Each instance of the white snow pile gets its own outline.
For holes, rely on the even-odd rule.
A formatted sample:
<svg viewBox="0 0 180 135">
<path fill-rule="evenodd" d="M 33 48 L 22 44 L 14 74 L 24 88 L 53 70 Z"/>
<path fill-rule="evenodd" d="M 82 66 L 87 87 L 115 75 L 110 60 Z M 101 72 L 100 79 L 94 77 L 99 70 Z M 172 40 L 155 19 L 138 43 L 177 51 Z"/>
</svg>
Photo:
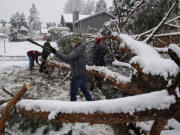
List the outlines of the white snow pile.
<svg viewBox="0 0 180 135">
<path fill-rule="evenodd" d="M 91 66 L 86 66 L 86 69 L 89 70 L 96 70 L 94 71 L 102 72 L 106 75 L 105 79 L 109 77 L 110 77 L 114 78 L 117 82 L 128 83 L 126 82 L 131 82 L 131 76 L 129 77 L 127 77 L 119 73 L 111 71 L 111 70 L 106 67 L 98 66 L 93 66 L 95 65 Z"/>
<path fill-rule="evenodd" d="M 169 59 L 165 59 L 161 57 L 159 53 L 152 47 L 142 42 L 134 40 L 134 39 L 127 35 L 123 34 L 118 35 L 118 34 L 115 33 L 115 35 L 120 37 L 120 38 L 128 47 L 136 56 L 131 59 L 130 62 L 130 63 L 139 64 L 142 69 L 142 72 L 146 74 L 150 74 L 154 76 L 155 75 L 159 75 L 165 78 L 166 80 L 169 75 L 171 76 L 175 76 L 178 73 L 179 69 L 179 68 L 175 63 L 175 62 Z"/>
<path fill-rule="evenodd" d="M 173 50 L 177 55 L 179 59 L 180 57 L 180 47 L 179 47 L 175 44 L 171 44 L 169 47 L 169 49 Z"/>
<path fill-rule="evenodd" d="M 168 94 L 167 90 L 162 90 L 164 91 L 150 93 L 146 94 L 129 97 L 121 98 L 110 100 L 93 101 L 89 102 L 84 102 L 80 101 L 76 102 L 63 101 L 55 100 L 21 100 L 17 105 L 17 107 L 24 108 L 29 111 L 34 110 L 38 112 L 50 112 L 49 116 L 47 117 L 50 119 L 54 119 L 58 113 L 79 113 L 92 114 L 96 112 L 113 113 L 119 113 L 123 112 L 124 113 L 128 113 L 132 114 L 137 111 L 142 111 L 154 109 L 159 109 L 157 110 L 165 109 L 169 108 L 172 103 L 173 105 L 176 101 L 174 96 Z"/>
</svg>

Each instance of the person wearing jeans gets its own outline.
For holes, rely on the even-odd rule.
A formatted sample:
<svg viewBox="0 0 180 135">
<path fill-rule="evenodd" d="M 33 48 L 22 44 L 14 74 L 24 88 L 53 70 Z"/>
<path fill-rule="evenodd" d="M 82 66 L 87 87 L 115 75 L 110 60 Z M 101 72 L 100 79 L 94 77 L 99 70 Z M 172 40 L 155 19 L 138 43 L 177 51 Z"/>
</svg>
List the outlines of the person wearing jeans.
<svg viewBox="0 0 180 135">
<path fill-rule="evenodd" d="M 28 51 L 27 54 L 27 55 L 29 59 L 29 69 L 32 70 L 33 70 L 34 64 L 34 60 L 36 60 L 37 65 L 38 63 L 38 57 L 42 54 L 40 52 L 35 50 L 30 50 L 32 51 Z"/>
<path fill-rule="evenodd" d="M 51 52 L 55 54 L 59 59 L 69 64 L 70 64 L 72 77 L 70 85 L 70 99 L 71 101 L 75 101 L 77 100 L 76 96 L 78 92 L 79 87 L 80 88 L 86 99 L 86 100 L 91 101 L 92 101 L 92 98 L 88 90 L 87 89 L 86 82 L 87 78 L 86 63 L 86 59 L 84 54 L 85 52 L 86 46 L 82 43 L 81 38 L 79 34 L 75 34 L 72 38 L 72 46 L 73 48 L 70 54 L 64 54 L 55 50 L 55 49 L 51 47 Z"/>
</svg>

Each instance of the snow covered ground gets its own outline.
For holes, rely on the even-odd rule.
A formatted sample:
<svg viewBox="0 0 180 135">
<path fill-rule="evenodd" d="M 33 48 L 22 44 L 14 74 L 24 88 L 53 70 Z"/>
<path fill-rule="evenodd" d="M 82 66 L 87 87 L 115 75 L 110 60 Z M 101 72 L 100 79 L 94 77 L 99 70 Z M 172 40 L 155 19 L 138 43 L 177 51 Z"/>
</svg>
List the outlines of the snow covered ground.
<svg viewBox="0 0 180 135">
<path fill-rule="evenodd" d="M 31 87 L 29 91 L 24 95 L 27 97 L 37 99 L 45 99 L 54 100 L 69 101 L 69 81 L 63 82 L 62 81 L 62 76 L 58 77 L 55 73 L 53 79 L 47 79 L 47 75 L 38 72 L 38 68 L 37 64 L 34 71 L 29 71 L 28 68 L 28 60 L 26 54 L 27 50 L 35 49 L 41 51 L 41 48 L 30 44 L 31 43 L 25 42 L 11 42 L 13 43 L 8 42 L 7 41 L 6 46 L 8 49 L 6 54 L 3 53 L 3 42 L 4 41 L 0 40 L 0 89 L 3 86 L 14 94 L 21 88 L 24 83 L 30 83 Z M 90 125 L 86 123 L 80 124 L 82 123 L 77 123 L 73 124 L 69 123 L 66 124 L 64 123 L 62 128 L 58 131 L 51 131 L 47 134 L 52 135 L 67 135 L 72 129 L 72 134 L 75 135 L 113 135 L 114 133 L 112 128 L 108 125 L 101 125 L 97 124 L 93 125 Z M 7 129 L 8 132 L 14 135 L 23 135 L 25 134 L 30 135 L 32 134 L 27 131 L 28 132 L 22 132 L 18 130 L 16 126 L 11 130 Z M 1 90 L 0 91 L 0 99 L 2 100 L 9 99 L 12 98 Z M 38 135 L 42 134 L 43 130 L 46 127 L 41 127 L 43 128 L 38 129 L 36 133 L 32 135 Z M 84 98 L 78 97 L 79 100 L 85 100 Z M 55 47 L 56 46 L 56 42 L 51 44 Z M 7 57 L 9 56 L 16 56 L 14 57 Z M 42 40 L 40 43 L 43 44 Z M 19 56 L 24 56 L 22 57 L 17 57 Z"/>
<path fill-rule="evenodd" d="M 35 49 L 41 51 L 41 48 L 33 45 L 27 42 L 6 42 L 7 52 L 8 53 L 4 54 L 3 49 L 3 40 L 0 40 L 0 88 L 3 86 L 14 94 L 21 88 L 23 84 L 27 82 L 31 84 L 31 88 L 25 95 L 26 97 L 35 98 L 33 99 L 54 100 L 69 101 L 69 81 L 63 82 L 62 83 L 63 75 L 59 76 L 55 73 L 53 74 L 53 78 L 47 79 L 47 75 L 39 73 L 37 64 L 34 71 L 28 71 L 28 60 L 26 54 L 27 50 Z M 98 125 L 100 124 L 91 125 L 83 123 L 77 123 L 73 124 L 69 123 L 67 124 L 63 124 L 63 127 L 58 131 L 50 131 L 48 135 L 67 135 L 72 129 L 72 135 L 113 135 L 114 133 L 112 128 L 108 125 Z M 161 135 L 180 135 L 180 123 L 173 119 L 171 119 Z M 6 130 L 14 135 L 23 135 L 25 134 L 30 135 L 29 131 L 25 133 L 20 131 L 16 127 L 12 130 Z M 137 123 L 137 127 L 138 126 L 145 129 L 145 130 L 149 130 L 152 122 L 146 123 L 148 122 L 140 122 L 142 123 Z M 10 96 L 0 90 L 0 100 L 10 99 Z M 44 126 L 38 130 L 34 135 L 38 135 L 42 134 Z M 79 101 L 84 101 L 84 97 L 78 96 Z M 52 43 L 54 47 L 57 44 Z M 44 44 L 41 40 L 39 43 Z M 16 56 L 14 57 L 8 57 L 10 56 Z"/>
</svg>

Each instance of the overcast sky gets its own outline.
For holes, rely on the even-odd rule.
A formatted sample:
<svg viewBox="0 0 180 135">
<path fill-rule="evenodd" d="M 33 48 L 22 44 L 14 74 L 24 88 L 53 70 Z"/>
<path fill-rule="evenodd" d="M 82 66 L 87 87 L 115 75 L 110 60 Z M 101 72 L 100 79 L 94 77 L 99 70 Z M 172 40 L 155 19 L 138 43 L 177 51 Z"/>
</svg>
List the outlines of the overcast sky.
<svg viewBox="0 0 180 135">
<path fill-rule="evenodd" d="M 11 15 L 18 11 L 24 12 L 26 16 L 29 15 L 29 10 L 31 7 L 32 3 L 35 3 L 36 6 L 39 11 L 40 15 L 41 21 L 45 23 L 46 22 L 50 22 L 55 21 L 53 22 L 59 23 L 60 22 L 60 18 L 63 11 L 64 4 L 65 4 L 67 0 L 0 0 L 0 19 L 4 19 L 8 21 L 10 20 Z M 108 7 L 112 5 L 112 0 L 106 0 Z M 95 0 L 93 1 L 97 1 L 99 0 Z"/>
</svg>

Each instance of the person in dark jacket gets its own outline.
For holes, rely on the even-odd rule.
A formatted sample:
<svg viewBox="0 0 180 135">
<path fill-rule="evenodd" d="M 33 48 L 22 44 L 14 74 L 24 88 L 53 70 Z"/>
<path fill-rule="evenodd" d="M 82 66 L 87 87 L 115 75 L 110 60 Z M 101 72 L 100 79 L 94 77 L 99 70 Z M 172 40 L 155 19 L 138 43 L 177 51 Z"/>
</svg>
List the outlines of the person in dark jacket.
<svg viewBox="0 0 180 135">
<path fill-rule="evenodd" d="M 104 56 L 106 55 L 106 51 L 103 45 L 102 44 L 102 40 L 104 39 L 97 37 L 95 44 L 92 48 L 92 64 L 96 66 L 105 66 Z"/>
<path fill-rule="evenodd" d="M 87 79 L 86 62 L 86 59 L 84 54 L 85 52 L 86 46 L 82 43 L 81 38 L 79 34 L 75 34 L 72 38 L 72 49 L 71 53 L 68 54 L 64 54 L 55 50 L 54 48 L 51 48 L 53 53 L 61 60 L 69 64 L 70 64 L 72 77 L 70 85 L 70 99 L 71 101 L 75 101 L 77 100 L 76 96 L 78 92 L 79 87 L 80 88 L 86 99 L 86 100 L 91 101 L 92 101 L 92 98 L 88 90 L 87 89 L 86 81 Z"/>
<path fill-rule="evenodd" d="M 50 54 L 50 51 L 47 49 L 46 48 L 51 48 L 50 39 L 49 37 L 45 43 L 44 42 L 44 47 L 47 47 L 42 50 L 41 58 L 42 56 L 42 62 L 40 66 L 40 70 L 38 71 L 42 72 L 46 72 L 45 71 L 46 66 L 45 68 L 46 61 L 47 59 Z"/>
<path fill-rule="evenodd" d="M 38 51 L 34 50 L 31 50 L 27 52 L 27 55 L 29 59 L 29 69 L 32 70 L 33 70 L 34 64 L 34 59 L 38 65 L 39 64 L 38 61 L 38 57 L 42 54 Z"/>
<path fill-rule="evenodd" d="M 105 66 L 105 62 L 104 57 L 106 55 L 106 51 L 103 45 L 102 46 L 102 41 L 103 39 L 99 37 L 97 37 L 95 43 L 95 44 L 92 48 L 92 64 L 96 66 Z M 91 90 L 92 90 L 96 87 L 98 87 L 100 90 L 102 86 L 102 79 L 96 77 L 94 78 L 93 79 L 93 85 L 91 86 Z"/>
</svg>

